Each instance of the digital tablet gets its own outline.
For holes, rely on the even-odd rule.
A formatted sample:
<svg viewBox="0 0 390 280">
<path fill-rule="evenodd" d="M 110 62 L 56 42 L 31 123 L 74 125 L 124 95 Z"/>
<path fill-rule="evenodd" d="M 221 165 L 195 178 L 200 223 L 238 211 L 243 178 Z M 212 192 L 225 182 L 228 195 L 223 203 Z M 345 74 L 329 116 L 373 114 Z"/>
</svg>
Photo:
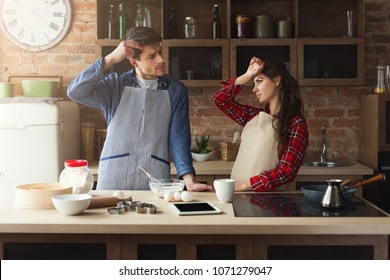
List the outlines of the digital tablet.
<svg viewBox="0 0 390 280">
<path fill-rule="evenodd" d="M 169 205 L 173 212 L 177 214 L 178 215 L 194 215 L 213 214 L 218 214 L 222 212 L 223 211 L 214 205 L 208 202 L 176 202 L 174 203 L 170 203 Z"/>
</svg>

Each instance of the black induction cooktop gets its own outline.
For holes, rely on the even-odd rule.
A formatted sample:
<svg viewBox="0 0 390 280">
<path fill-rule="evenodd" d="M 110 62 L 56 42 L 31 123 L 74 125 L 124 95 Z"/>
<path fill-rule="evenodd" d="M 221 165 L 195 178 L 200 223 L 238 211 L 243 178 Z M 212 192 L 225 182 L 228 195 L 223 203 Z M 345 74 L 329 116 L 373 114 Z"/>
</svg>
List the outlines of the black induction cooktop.
<svg viewBox="0 0 390 280">
<path fill-rule="evenodd" d="M 234 213 L 236 217 L 386 217 L 389 215 L 357 196 L 354 196 L 352 200 L 346 203 L 345 208 L 336 210 L 324 208 L 320 203 L 307 200 L 301 192 L 295 193 L 234 193 L 233 202 Z"/>
</svg>

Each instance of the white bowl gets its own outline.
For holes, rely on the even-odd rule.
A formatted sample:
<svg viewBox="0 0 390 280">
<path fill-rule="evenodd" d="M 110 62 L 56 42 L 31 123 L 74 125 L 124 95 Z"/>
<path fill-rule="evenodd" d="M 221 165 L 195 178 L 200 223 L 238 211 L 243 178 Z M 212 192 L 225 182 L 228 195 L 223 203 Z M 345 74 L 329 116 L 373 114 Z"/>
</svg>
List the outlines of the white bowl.
<svg viewBox="0 0 390 280">
<path fill-rule="evenodd" d="M 165 192 L 172 192 L 181 191 L 183 190 L 185 185 L 183 180 L 177 179 L 158 179 L 158 180 L 161 184 L 149 182 L 149 186 L 152 191 L 155 195 L 159 197 L 164 197 Z"/>
<path fill-rule="evenodd" d="M 212 152 L 205 154 L 200 154 L 191 152 L 192 156 L 192 158 L 196 161 L 206 161 L 210 159 L 213 153 L 214 152 Z"/>
<path fill-rule="evenodd" d="M 92 196 L 88 194 L 66 194 L 64 195 L 57 195 L 52 197 L 52 201 L 54 205 L 55 208 L 60 212 L 66 215 L 76 215 L 81 213 L 85 211 L 88 207 L 91 201 Z"/>
</svg>

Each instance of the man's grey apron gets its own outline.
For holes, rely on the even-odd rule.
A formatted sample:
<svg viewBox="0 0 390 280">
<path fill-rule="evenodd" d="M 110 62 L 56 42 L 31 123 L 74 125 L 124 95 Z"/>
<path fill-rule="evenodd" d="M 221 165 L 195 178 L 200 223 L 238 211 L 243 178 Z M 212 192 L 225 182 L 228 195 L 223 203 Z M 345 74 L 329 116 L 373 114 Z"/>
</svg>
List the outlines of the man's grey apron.
<svg viewBox="0 0 390 280">
<path fill-rule="evenodd" d="M 100 159 L 97 189 L 110 189 L 114 190 L 124 189 L 145 190 L 149 189 L 148 178 L 138 167 L 140 164 L 156 178 L 170 178 L 170 169 L 168 143 L 168 137 L 171 114 L 170 101 L 168 91 L 139 88 L 126 86 L 116 112 L 107 129 L 107 135 Z"/>
<path fill-rule="evenodd" d="M 278 164 L 279 161 L 277 149 L 277 142 L 274 128 L 272 124 L 274 117 L 269 114 L 261 111 L 257 116 L 247 123 L 242 132 L 240 148 L 232 170 L 231 178 L 237 181 L 244 181 L 249 179 L 254 176 L 258 175 L 262 172 L 274 169 Z"/>
</svg>

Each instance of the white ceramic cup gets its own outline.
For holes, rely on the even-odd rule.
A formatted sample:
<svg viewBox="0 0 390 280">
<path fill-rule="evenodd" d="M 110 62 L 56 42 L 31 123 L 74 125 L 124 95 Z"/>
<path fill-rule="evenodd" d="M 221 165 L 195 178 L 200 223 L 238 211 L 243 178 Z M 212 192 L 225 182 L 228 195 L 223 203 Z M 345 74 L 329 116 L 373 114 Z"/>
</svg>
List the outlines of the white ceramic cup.
<svg viewBox="0 0 390 280">
<path fill-rule="evenodd" d="M 216 179 L 213 184 L 216 194 L 217 197 L 220 202 L 227 203 L 231 201 L 233 196 L 234 192 L 235 181 L 232 179 Z"/>
</svg>

